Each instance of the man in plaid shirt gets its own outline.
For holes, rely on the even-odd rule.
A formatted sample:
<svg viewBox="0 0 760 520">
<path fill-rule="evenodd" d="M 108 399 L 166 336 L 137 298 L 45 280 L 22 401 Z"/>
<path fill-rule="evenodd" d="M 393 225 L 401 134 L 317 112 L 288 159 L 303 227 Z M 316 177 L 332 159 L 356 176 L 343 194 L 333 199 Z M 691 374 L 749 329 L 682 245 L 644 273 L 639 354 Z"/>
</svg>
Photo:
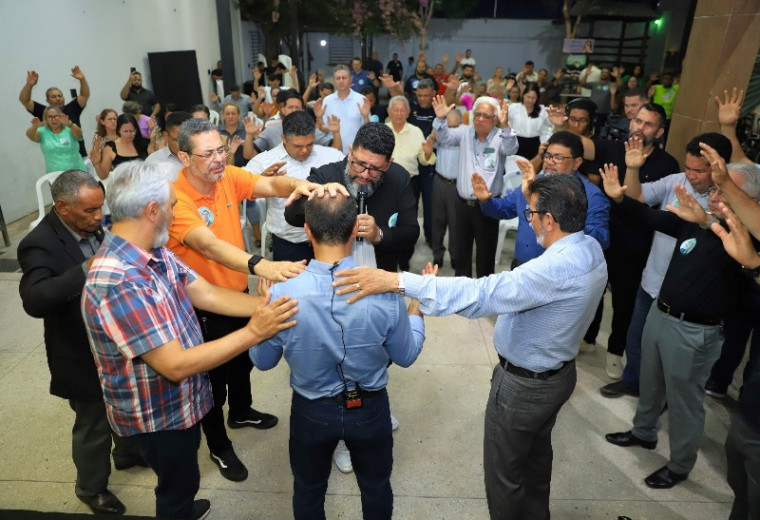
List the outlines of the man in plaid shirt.
<svg viewBox="0 0 760 520">
<path fill-rule="evenodd" d="M 82 300 L 82 311 L 103 391 L 108 419 L 117 434 L 133 439 L 158 478 L 156 493 L 156 515 L 161 518 L 206 518 L 210 507 L 209 500 L 194 500 L 200 481 L 197 453 L 201 435 L 199 422 L 212 406 L 211 390 L 206 372 L 295 323 L 286 321 L 296 313 L 295 302 L 284 297 L 266 305 L 262 298 L 212 285 L 199 276 L 165 247 L 176 201 L 174 189 L 159 167 L 134 161 L 117 168 L 112 174 L 108 198 L 114 224 L 92 262 Z M 251 318 L 247 326 L 215 341 L 204 343 L 192 306 L 221 314 Z"/>
</svg>

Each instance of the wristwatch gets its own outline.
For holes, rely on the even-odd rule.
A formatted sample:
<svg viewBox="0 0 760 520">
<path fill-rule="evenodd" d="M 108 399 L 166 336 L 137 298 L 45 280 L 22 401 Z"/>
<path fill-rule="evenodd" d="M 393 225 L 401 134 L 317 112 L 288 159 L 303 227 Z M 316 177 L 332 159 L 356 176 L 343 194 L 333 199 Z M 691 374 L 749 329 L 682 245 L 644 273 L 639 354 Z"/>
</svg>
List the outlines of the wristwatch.
<svg viewBox="0 0 760 520">
<path fill-rule="evenodd" d="M 253 254 L 248 261 L 248 267 L 249 271 L 251 274 L 255 274 L 254 270 L 256 265 L 263 259 L 263 257 L 259 255 Z"/>
<path fill-rule="evenodd" d="M 742 265 L 742 272 L 746 275 L 752 279 L 757 279 L 760 275 L 760 265 L 757 266 L 753 268 L 747 267 Z M 760 252 L 758 252 L 759 257 L 760 256 Z"/>
<path fill-rule="evenodd" d="M 403 278 L 403 273 L 399 271 L 398 276 L 398 294 L 403 297 L 405 296 L 405 286 Z"/>
<path fill-rule="evenodd" d="M 709 218 L 707 222 L 699 225 L 702 229 L 706 229 L 704 230 L 710 229 L 712 224 L 715 223 L 719 222 L 719 219 L 717 218 L 713 215 L 708 213 Z"/>
</svg>

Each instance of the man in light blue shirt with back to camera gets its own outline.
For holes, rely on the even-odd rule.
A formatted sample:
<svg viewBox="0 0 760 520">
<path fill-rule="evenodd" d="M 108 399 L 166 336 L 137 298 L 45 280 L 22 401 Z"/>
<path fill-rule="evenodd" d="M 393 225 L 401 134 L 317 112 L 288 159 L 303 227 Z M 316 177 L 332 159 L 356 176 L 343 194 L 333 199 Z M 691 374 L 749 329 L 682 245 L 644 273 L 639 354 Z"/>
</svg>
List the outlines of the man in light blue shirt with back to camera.
<svg viewBox="0 0 760 520">
<path fill-rule="evenodd" d="M 289 449 L 294 481 L 293 507 L 295 520 L 325 518 L 324 503 L 334 450 L 339 440 L 345 440 L 360 489 L 364 519 L 390 520 L 392 514 L 393 498 L 390 482 L 393 444 L 387 386 L 389 361 L 403 367 L 411 365 L 420 353 L 424 339 L 424 325 L 417 301 L 412 301 L 407 311 L 402 297 L 392 294 L 375 295 L 351 306 L 332 286 L 336 271 L 356 267 L 350 249 L 357 233 L 357 205 L 354 199 L 340 196 L 311 199 L 305 203 L 305 232 L 313 246 L 314 258 L 301 275 L 271 288 L 272 296 L 287 294 L 299 301 L 301 311 L 296 325 L 286 334 L 278 335 L 250 349 L 250 358 L 260 370 L 270 370 L 284 356 L 291 369 L 292 404 Z"/>
<path fill-rule="evenodd" d="M 536 179 L 529 186 L 529 206 L 524 212 L 534 231 L 539 244 L 546 249 L 542 255 L 513 270 L 478 279 L 433 277 L 366 269 L 352 269 L 336 273 L 340 278 L 336 285 L 346 285 L 339 293 L 360 291 L 348 301 L 353 302 L 368 294 L 397 291 L 419 300 L 422 313 L 433 315 L 459 314 L 471 318 L 498 315 L 494 333 L 494 345 L 499 356 L 499 364 L 495 367 L 485 416 L 484 463 L 486 494 L 491 519 L 549 520 L 549 495 L 553 457 L 551 435 L 558 412 L 573 392 L 576 382 L 575 360 L 581 337 L 592 320 L 607 280 L 606 264 L 599 241 L 583 233 L 586 218 L 587 200 L 581 182 L 571 175 L 551 175 Z"/>
</svg>

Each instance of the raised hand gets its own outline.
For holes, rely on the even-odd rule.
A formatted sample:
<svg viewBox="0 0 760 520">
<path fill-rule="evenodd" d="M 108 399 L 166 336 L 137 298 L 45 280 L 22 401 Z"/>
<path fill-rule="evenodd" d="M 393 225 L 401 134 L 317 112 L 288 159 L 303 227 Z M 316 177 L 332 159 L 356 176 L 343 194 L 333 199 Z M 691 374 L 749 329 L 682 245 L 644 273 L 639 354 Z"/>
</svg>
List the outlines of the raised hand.
<svg viewBox="0 0 760 520">
<path fill-rule="evenodd" d="M 85 78 L 85 76 L 78 65 L 75 65 L 71 70 L 71 76 L 80 81 Z"/>
<path fill-rule="evenodd" d="M 319 82 L 318 77 L 316 73 L 312 73 L 309 78 L 308 88 L 312 89 L 316 88 L 319 84 Z"/>
<path fill-rule="evenodd" d="M 30 124 L 36 128 L 43 126 L 43 124 L 41 120 L 39 118 L 35 117 L 31 119 Z"/>
<path fill-rule="evenodd" d="M 324 128 L 331 133 L 335 134 L 340 132 L 340 118 L 336 115 L 328 116 L 327 123 Z"/>
<path fill-rule="evenodd" d="M 628 168 L 641 168 L 645 162 L 648 155 L 643 153 L 643 141 L 639 138 L 632 137 L 624 142 L 625 150 L 625 163 Z"/>
<path fill-rule="evenodd" d="M 34 87 L 37 83 L 39 78 L 39 74 L 36 71 L 32 70 L 31 71 L 27 71 L 26 85 Z"/>
<path fill-rule="evenodd" d="M 560 128 L 564 128 L 567 124 L 568 117 L 565 115 L 564 110 L 560 108 L 553 105 L 549 105 L 547 109 L 548 119 L 555 127 Z"/>
<path fill-rule="evenodd" d="M 448 63 L 449 59 L 449 55 L 448 53 L 444 53 L 442 56 L 441 60 L 444 64 Z"/>
<path fill-rule="evenodd" d="M 392 89 L 397 88 L 401 89 L 401 84 L 398 80 L 396 82 L 390 74 L 385 74 L 380 76 L 380 80 L 383 86 L 390 91 Z"/>
<path fill-rule="evenodd" d="M 455 108 L 454 104 L 448 105 L 447 106 L 443 96 L 438 95 L 433 98 L 432 105 L 437 117 L 441 119 L 445 119 L 450 111 Z"/>
<path fill-rule="evenodd" d="M 485 202 L 489 200 L 492 196 L 483 177 L 477 173 L 474 172 L 471 177 L 471 181 L 473 188 L 474 194 L 479 202 Z"/>
<path fill-rule="evenodd" d="M 701 154 L 711 165 L 711 176 L 714 184 L 720 186 L 727 182 L 731 182 L 728 172 L 725 160 L 719 155 L 715 149 L 704 143 L 700 142 Z"/>
<path fill-rule="evenodd" d="M 313 110 L 315 115 L 316 120 L 319 121 L 323 119 L 326 109 L 326 105 L 324 105 L 324 98 L 320 97 L 315 102 L 313 106 Z"/>
<path fill-rule="evenodd" d="M 369 99 L 363 96 L 363 101 L 361 104 L 357 103 L 357 105 L 362 116 L 365 121 L 368 119 L 370 114 L 372 105 Z"/>
<path fill-rule="evenodd" d="M 263 129 L 263 125 L 257 124 L 257 122 L 252 116 L 247 116 L 243 121 L 244 128 L 246 133 L 254 136 L 254 140 L 260 134 Z"/>
<path fill-rule="evenodd" d="M 504 128 L 508 126 L 509 122 L 508 118 L 509 108 L 509 100 L 503 99 L 499 108 L 497 115 L 499 127 Z"/>
<path fill-rule="evenodd" d="M 280 170 L 283 166 L 287 164 L 284 160 L 283 162 L 278 162 L 274 163 L 267 168 L 263 171 L 258 174 L 260 175 L 269 177 L 279 175 L 284 175 L 288 172 L 285 170 Z"/>
<path fill-rule="evenodd" d="M 618 169 L 616 165 L 612 163 L 608 163 L 599 169 L 599 173 L 602 178 L 604 191 L 613 200 L 618 203 L 622 202 L 627 186 L 621 186 L 619 179 Z"/>
<path fill-rule="evenodd" d="M 683 185 L 675 185 L 674 190 L 678 201 L 677 205 L 666 204 L 667 210 L 675 214 L 682 219 L 693 223 L 702 224 L 708 222 L 708 216 L 705 210 L 699 205 L 691 194 L 687 191 Z"/>
<path fill-rule="evenodd" d="M 723 102 L 717 95 L 715 98 L 716 103 L 718 107 L 717 116 L 720 125 L 731 126 L 736 125 L 741 113 L 742 104 L 745 92 L 734 87 L 730 95 L 728 90 L 724 90 Z"/>
<path fill-rule="evenodd" d="M 425 154 L 428 159 L 432 155 L 434 142 L 435 141 L 434 134 L 431 133 L 421 146 L 421 147 Z"/>
<path fill-rule="evenodd" d="M 748 231 L 731 209 L 721 201 L 719 207 L 729 228 L 729 232 L 719 223 L 712 223 L 711 229 L 722 241 L 725 249 L 728 254 L 742 266 L 750 268 L 754 268 L 760 265 L 760 258 L 753 245 Z"/>
<path fill-rule="evenodd" d="M 242 143 L 242 138 L 238 135 L 234 135 L 228 144 L 230 149 L 229 153 L 231 154 L 229 155 L 234 155 Z"/>
<path fill-rule="evenodd" d="M 520 158 L 516 158 L 516 163 L 522 174 L 521 191 L 526 200 L 530 200 L 529 188 L 536 177 L 536 172 L 532 163 L 526 159 Z"/>
<path fill-rule="evenodd" d="M 464 57 L 465 56 L 461 53 L 458 53 L 455 58 L 456 63 L 460 63 Z"/>
<path fill-rule="evenodd" d="M 452 90 L 455 92 L 458 90 L 461 84 L 461 80 L 458 78 L 456 74 L 451 74 L 448 79 L 445 85 L 448 90 Z"/>
<path fill-rule="evenodd" d="M 69 116 L 62 112 L 60 112 L 59 115 L 59 119 L 60 123 L 64 126 L 69 126 L 73 123 L 70 120 Z"/>
</svg>

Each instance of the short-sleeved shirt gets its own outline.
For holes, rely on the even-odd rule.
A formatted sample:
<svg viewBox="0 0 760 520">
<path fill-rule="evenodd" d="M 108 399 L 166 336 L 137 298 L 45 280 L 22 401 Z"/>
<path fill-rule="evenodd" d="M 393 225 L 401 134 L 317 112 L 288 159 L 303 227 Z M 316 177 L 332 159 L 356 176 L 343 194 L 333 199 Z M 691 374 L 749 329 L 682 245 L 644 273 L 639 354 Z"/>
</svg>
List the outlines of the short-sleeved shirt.
<svg viewBox="0 0 760 520">
<path fill-rule="evenodd" d="M 127 98 L 130 101 L 135 101 L 139 103 L 141 107 L 141 113 L 149 116 L 152 114 L 154 105 L 159 102 L 158 101 L 153 92 L 143 88 L 137 91 L 132 87 L 130 87 Z"/>
<path fill-rule="evenodd" d="M 239 207 L 242 200 L 251 198 L 256 183 L 259 177 L 241 168 L 226 165 L 224 177 L 216 183 L 214 196 L 203 195 L 193 188 L 187 179 L 187 167 L 181 170 L 174 184 L 178 204 L 174 205 L 174 217 L 169 231 L 170 237 L 167 246 L 180 258 L 210 283 L 238 291 L 244 291 L 248 286 L 248 275 L 228 268 L 217 262 L 211 260 L 184 243 L 186 235 L 198 227 L 206 226 L 219 238 L 242 250 L 244 249 Z"/>
<path fill-rule="evenodd" d="M 185 350 L 204 342 L 186 287 L 197 279 L 197 275 L 165 247 L 146 251 L 107 231 L 102 247 L 96 255 L 86 280 L 82 301 L 82 312 L 101 384 L 109 422 L 117 435 L 126 436 L 168 430 L 184 430 L 199 422 L 213 404 L 208 376 L 203 372 L 174 383 L 156 372 L 141 356 L 176 339 Z"/>
<path fill-rule="evenodd" d="M 40 135 L 40 145 L 45 161 L 46 173 L 71 169 L 87 170 L 82 157 L 79 152 L 79 141 L 73 135 L 70 128 L 64 126 L 60 133 L 55 133 L 45 126 L 41 126 L 36 130 Z"/>
<path fill-rule="evenodd" d="M 340 99 L 337 92 L 332 93 L 324 98 L 323 105 L 325 109 L 324 120 L 325 125 L 329 123 L 329 117 L 335 115 L 340 119 L 340 131 L 342 146 L 342 152 L 347 155 L 350 147 L 359 129 L 362 125 L 364 121 L 360 111 L 359 106 L 363 104 L 365 97 L 352 90 L 345 99 Z"/>
<path fill-rule="evenodd" d="M 72 122 L 81 128 L 80 116 L 83 110 L 77 99 L 73 99 L 62 108 L 63 113 L 67 115 Z M 46 106 L 34 101 L 33 109 L 29 112 L 35 117 L 43 121 L 44 111 Z M 79 142 L 79 152 L 82 157 L 89 157 L 83 140 Z"/>
</svg>

